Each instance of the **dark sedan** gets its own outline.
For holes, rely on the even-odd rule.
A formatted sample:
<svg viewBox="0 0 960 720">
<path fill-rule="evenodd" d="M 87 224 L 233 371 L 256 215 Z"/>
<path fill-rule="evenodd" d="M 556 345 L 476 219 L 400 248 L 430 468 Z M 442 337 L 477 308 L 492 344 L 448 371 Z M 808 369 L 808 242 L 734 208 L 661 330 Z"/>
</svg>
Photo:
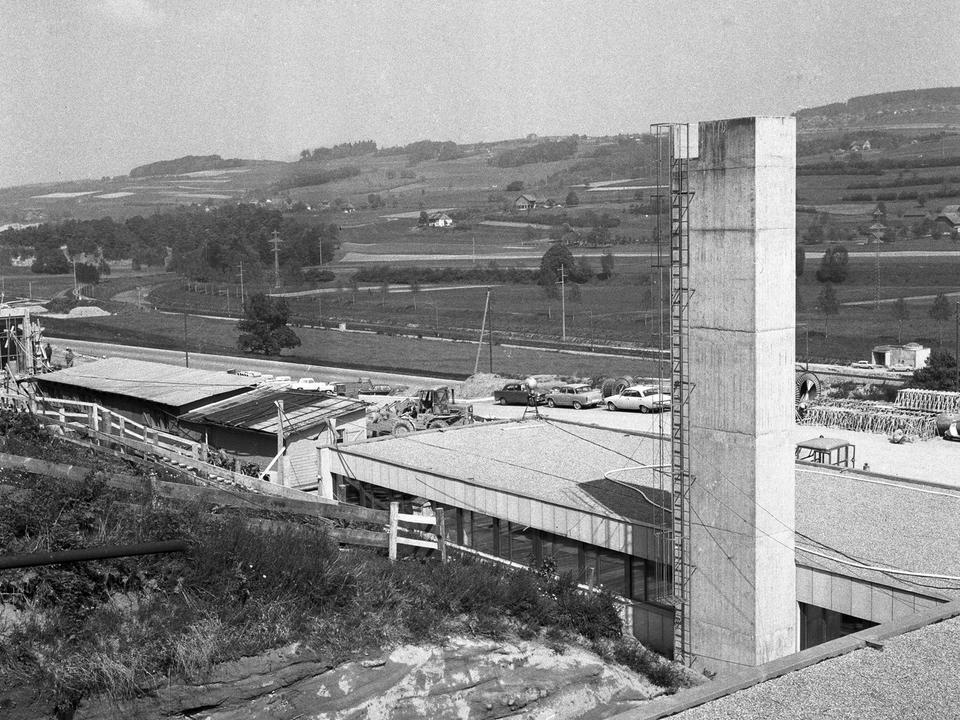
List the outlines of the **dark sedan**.
<svg viewBox="0 0 960 720">
<path fill-rule="evenodd" d="M 539 405 L 546 401 L 544 393 L 531 392 L 525 385 L 518 383 L 506 384 L 502 389 L 494 391 L 494 398 L 495 402 L 501 405 Z"/>
</svg>

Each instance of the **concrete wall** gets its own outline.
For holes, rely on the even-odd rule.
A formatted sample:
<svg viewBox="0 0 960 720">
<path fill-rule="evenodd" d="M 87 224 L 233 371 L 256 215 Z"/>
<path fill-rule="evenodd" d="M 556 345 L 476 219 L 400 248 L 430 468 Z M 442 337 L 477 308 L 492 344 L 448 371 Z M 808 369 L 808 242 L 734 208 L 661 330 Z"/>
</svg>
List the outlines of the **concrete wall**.
<svg viewBox="0 0 960 720">
<path fill-rule="evenodd" d="M 691 188 L 695 193 L 690 206 L 690 378 L 693 383 L 690 411 L 692 509 L 691 643 L 698 665 L 717 671 L 761 664 L 796 651 L 798 642 L 794 542 L 794 449 L 791 434 L 794 413 L 795 303 L 795 121 L 791 118 L 748 118 L 701 123 L 699 127 L 699 160 L 691 163 Z"/>
<path fill-rule="evenodd" d="M 923 595 L 841 575 L 818 568 L 812 568 L 798 564 L 796 568 L 797 578 L 797 601 L 878 623 L 883 623 L 909 616 L 947 602 L 935 596 L 936 590 L 931 590 L 931 595 Z"/>
</svg>

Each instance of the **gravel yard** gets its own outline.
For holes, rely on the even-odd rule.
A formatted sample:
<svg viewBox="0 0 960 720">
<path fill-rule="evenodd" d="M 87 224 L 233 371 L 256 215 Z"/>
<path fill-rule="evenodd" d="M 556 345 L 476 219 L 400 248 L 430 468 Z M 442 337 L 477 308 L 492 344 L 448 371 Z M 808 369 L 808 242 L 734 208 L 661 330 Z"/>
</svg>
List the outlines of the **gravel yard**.
<svg viewBox="0 0 960 720">
<path fill-rule="evenodd" d="M 948 719 L 960 717 L 960 619 L 954 618 L 885 641 L 882 650 L 866 649 L 855 651 L 764 683 L 674 716 L 680 720 L 820 720 L 824 718 L 860 718 L 874 720 Z"/>
</svg>

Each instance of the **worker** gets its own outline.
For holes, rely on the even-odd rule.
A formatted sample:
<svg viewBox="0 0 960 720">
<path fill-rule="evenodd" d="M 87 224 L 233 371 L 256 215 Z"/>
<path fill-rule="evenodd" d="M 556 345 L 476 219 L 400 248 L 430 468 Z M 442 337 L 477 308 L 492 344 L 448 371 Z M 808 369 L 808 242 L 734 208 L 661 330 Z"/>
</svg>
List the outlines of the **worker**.
<svg viewBox="0 0 960 720">
<path fill-rule="evenodd" d="M 43 348 L 43 354 L 47 365 L 50 365 L 52 361 L 52 357 L 53 351 L 51 346 L 48 341 Z"/>
<path fill-rule="evenodd" d="M 64 360 L 65 358 L 65 364 L 68 368 L 73 366 L 74 359 L 74 355 L 73 351 L 68 347 L 65 352 Z"/>
</svg>

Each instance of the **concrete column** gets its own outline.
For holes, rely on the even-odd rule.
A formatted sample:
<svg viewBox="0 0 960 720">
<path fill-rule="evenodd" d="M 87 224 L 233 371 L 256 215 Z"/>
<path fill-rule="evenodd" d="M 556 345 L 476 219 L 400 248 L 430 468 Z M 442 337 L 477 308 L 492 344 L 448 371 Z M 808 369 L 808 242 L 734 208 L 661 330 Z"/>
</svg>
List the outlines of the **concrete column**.
<svg viewBox="0 0 960 720">
<path fill-rule="evenodd" d="M 795 119 L 779 117 L 758 117 L 700 123 L 698 130 L 698 161 L 691 162 L 691 188 L 695 193 L 690 208 L 690 377 L 695 386 L 691 395 L 690 426 L 692 532 L 691 643 L 698 666 L 719 672 L 757 665 L 798 650 L 794 537 L 795 501 L 794 452 L 791 431 L 794 421 L 795 303 Z"/>
</svg>

